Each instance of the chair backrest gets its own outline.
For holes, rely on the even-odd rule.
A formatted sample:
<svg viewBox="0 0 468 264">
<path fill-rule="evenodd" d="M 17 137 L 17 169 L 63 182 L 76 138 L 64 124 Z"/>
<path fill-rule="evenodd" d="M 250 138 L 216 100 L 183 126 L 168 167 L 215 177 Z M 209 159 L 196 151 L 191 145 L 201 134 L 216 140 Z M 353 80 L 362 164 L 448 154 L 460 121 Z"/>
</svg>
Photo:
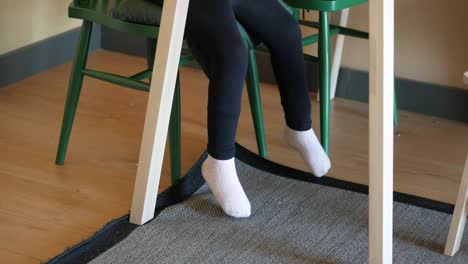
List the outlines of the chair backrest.
<svg viewBox="0 0 468 264">
<path fill-rule="evenodd" d="M 124 2 L 129 1 L 127 0 L 73 0 L 73 5 L 76 7 L 95 10 L 100 11 L 108 11 Z"/>
</svg>

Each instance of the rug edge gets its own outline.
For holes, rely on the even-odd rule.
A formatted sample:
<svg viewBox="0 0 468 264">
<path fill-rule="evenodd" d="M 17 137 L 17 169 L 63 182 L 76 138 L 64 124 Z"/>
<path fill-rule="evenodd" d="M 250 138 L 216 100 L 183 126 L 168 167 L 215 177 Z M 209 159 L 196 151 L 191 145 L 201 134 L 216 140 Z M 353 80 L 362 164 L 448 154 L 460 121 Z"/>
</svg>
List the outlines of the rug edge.
<svg viewBox="0 0 468 264">
<path fill-rule="evenodd" d="M 271 161 L 260 156 L 248 149 L 237 143 L 236 144 L 236 158 L 245 163 L 253 167 L 274 175 L 297 180 L 341 189 L 360 193 L 368 195 L 368 186 L 366 185 L 344 180 L 334 178 L 327 176 L 318 178 L 307 172 L 293 168 Z M 394 201 L 440 212 L 448 214 L 453 214 L 454 209 L 454 205 L 447 203 L 431 199 L 403 193 L 399 192 L 394 192 Z"/>
<path fill-rule="evenodd" d="M 307 172 L 282 165 L 264 158 L 237 143 L 236 144 L 236 158 L 250 166 L 277 176 L 346 190 L 368 195 L 368 186 L 348 181 L 327 177 L 317 178 Z M 206 150 L 200 158 L 189 171 L 185 176 L 180 179 L 172 186 L 162 193 L 158 195 L 158 205 L 155 214 L 155 218 L 163 210 L 169 206 L 184 201 L 203 185 L 204 181 L 201 175 L 201 165 L 207 156 Z M 91 256 L 88 256 L 85 261 L 81 261 L 82 257 L 72 255 L 77 251 L 93 243 L 101 236 L 105 235 L 105 232 L 111 232 L 119 223 L 127 221 L 127 225 L 133 225 L 128 222 L 128 214 L 108 223 L 91 237 L 68 249 L 59 255 L 46 262 L 51 264 L 62 263 L 87 263 L 106 251 L 108 248 L 103 249 L 99 247 L 97 252 Z M 394 192 L 394 201 L 449 214 L 453 214 L 454 205 L 438 201 L 403 193 Z M 137 226 L 135 224 L 133 229 L 119 239 L 109 244 L 109 248 L 114 246 L 127 237 Z M 65 262 L 72 257 L 74 262 Z M 80 262 L 75 259 L 80 257 Z"/>
<path fill-rule="evenodd" d="M 49 264 L 70 263 L 78 264 L 81 263 L 87 263 L 97 257 L 108 249 L 114 246 L 124 239 L 139 226 L 128 222 L 129 214 L 127 214 L 119 218 L 114 219 L 107 223 L 98 231 L 88 238 L 73 246 L 67 249 L 58 255 L 44 262 Z M 157 195 L 157 206 L 155 212 L 155 218 L 158 216 L 161 211 L 170 206 L 176 204 L 185 200 L 195 192 L 205 183 L 201 175 L 201 165 L 207 156 L 207 152 L 205 151 L 191 169 L 187 172 L 185 176 L 180 179 L 166 190 Z M 110 233 L 114 233 L 115 227 L 124 224 L 125 231 L 110 243 L 106 244 L 100 244 L 96 247 L 97 240 L 108 237 Z M 84 252 L 81 251 L 87 248 L 93 248 L 94 254 L 84 256 Z M 145 224 L 147 224 L 155 219 L 152 220 Z"/>
</svg>

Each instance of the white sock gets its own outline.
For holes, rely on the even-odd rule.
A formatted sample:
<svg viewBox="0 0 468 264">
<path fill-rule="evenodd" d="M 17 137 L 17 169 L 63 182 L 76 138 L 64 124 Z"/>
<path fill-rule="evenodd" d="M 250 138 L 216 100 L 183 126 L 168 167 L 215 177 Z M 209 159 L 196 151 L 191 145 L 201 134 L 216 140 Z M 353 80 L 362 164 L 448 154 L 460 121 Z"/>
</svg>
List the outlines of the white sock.
<svg viewBox="0 0 468 264">
<path fill-rule="evenodd" d="M 249 217 L 251 213 L 251 205 L 239 181 L 236 170 L 234 158 L 227 160 L 218 160 L 209 155 L 202 165 L 202 174 L 204 178 L 219 204 L 227 215 L 237 218 Z"/>
<path fill-rule="evenodd" d="M 305 131 L 297 131 L 285 126 L 283 137 L 285 142 L 299 152 L 305 161 L 311 173 L 317 177 L 321 177 L 325 175 L 331 168 L 331 164 L 330 160 L 328 156 L 321 145 L 320 142 L 312 129 Z"/>
</svg>

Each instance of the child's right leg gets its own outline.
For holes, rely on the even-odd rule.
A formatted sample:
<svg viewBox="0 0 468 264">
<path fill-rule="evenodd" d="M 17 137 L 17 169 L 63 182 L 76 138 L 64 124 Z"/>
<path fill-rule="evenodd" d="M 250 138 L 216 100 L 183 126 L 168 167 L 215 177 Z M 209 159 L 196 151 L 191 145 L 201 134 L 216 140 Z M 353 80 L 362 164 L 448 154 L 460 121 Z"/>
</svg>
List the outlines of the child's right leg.
<svg viewBox="0 0 468 264">
<path fill-rule="evenodd" d="M 247 68 L 247 50 L 238 29 L 237 24 L 231 4 L 231 0 L 192 0 L 190 3 L 186 29 L 186 35 L 189 43 L 202 60 L 207 74 L 210 80 L 208 95 L 208 150 L 209 156 L 202 166 L 203 176 L 218 202 L 226 214 L 235 217 L 248 217 L 250 213 L 250 204 L 238 179 L 234 162 L 235 138 L 239 116 L 240 116 L 243 85 Z"/>
</svg>

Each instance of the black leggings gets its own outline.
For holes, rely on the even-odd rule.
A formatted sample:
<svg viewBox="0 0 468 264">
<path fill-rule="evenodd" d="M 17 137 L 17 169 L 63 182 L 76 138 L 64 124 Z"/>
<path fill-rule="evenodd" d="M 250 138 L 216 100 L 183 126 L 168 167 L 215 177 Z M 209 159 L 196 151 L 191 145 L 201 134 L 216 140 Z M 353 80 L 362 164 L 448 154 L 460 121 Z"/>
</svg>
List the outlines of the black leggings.
<svg viewBox="0 0 468 264">
<path fill-rule="evenodd" d="M 242 25 L 253 38 L 267 45 L 271 53 L 271 59 L 276 79 L 280 90 L 281 102 L 284 112 L 286 123 L 290 128 L 301 131 L 309 130 L 311 126 L 311 108 L 306 81 L 300 28 L 297 22 L 283 6 L 276 0 L 191 0 L 186 25 L 186 37 L 191 47 L 198 56 L 210 81 L 208 95 L 208 153 L 214 158 L 224 160 L 234 157 L 235 147 L 235 136 L 241 109 L 241 98 L 243 90 L 243 86 L 248 64 L 248 51 L 238 30 L 237 21 Z"/>
</svg>

